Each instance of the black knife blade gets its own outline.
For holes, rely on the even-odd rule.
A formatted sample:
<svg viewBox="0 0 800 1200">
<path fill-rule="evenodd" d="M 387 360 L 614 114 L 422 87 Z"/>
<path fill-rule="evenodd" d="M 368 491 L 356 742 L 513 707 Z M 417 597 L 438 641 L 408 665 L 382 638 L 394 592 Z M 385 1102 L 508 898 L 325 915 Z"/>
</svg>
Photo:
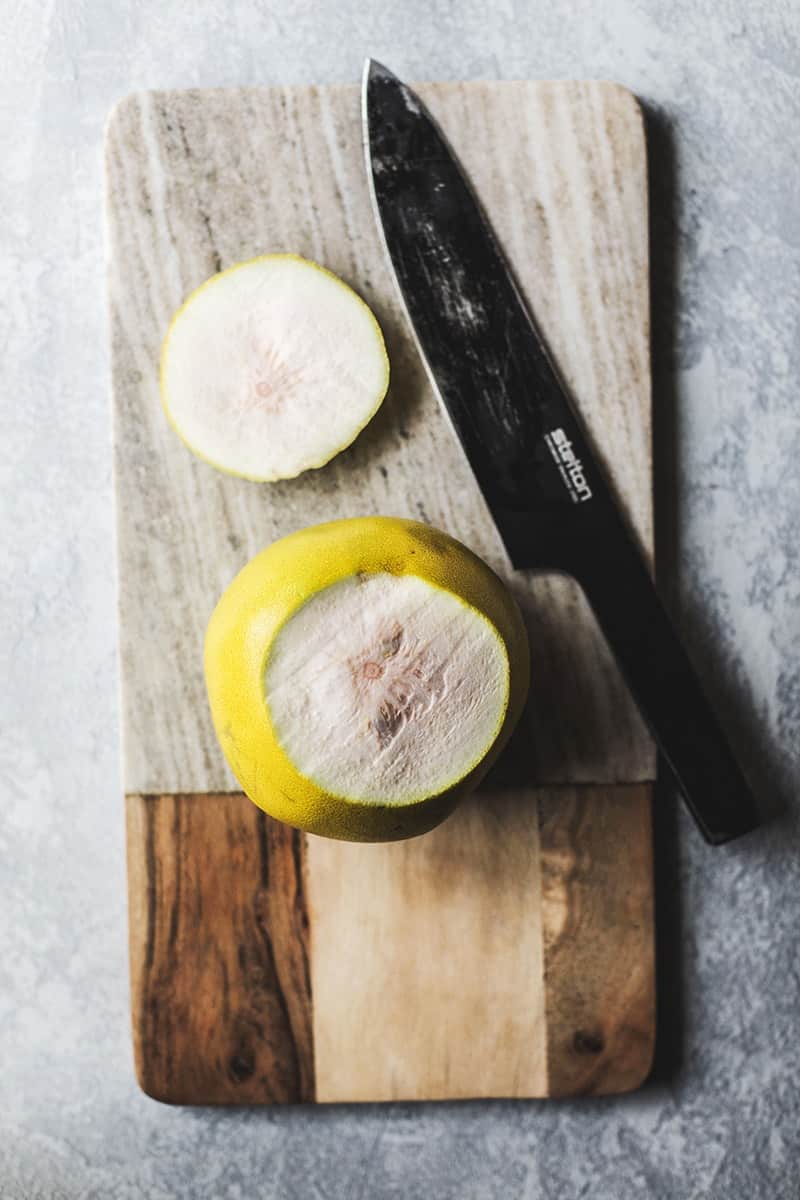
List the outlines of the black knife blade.
<svg viewBox="0 0 800 1200">
<path fill-rule="evenodd" d="M 583 588 L 630 689 L 707 842 L 724 843 L 753 829 L 759 821 L 751 791 L 661 602 L 643 558 L 471 186 L 440 129 L 417 96 L 381 64 L 367 60 L 363 94 L 365 150 L 376 216 L 397 285 L 430 377 L 460 439 L 515 568 L 563 571 L 575 577 Z"/>
</svg>

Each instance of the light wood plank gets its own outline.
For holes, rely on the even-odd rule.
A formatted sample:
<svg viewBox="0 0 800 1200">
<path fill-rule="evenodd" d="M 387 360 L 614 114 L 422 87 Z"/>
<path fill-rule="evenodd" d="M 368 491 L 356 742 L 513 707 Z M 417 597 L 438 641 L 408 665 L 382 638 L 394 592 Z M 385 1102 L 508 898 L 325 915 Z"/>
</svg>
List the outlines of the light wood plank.
<svg viewBox="0 0 800 1200">
<path fill-rule="evenodd" d="M 537 807 L 534 791 L 485 794 L 468 798 L 447 822 L 426 836 L 407 842 L 359 847 L 308 837 L 309 892 L 312 938 L 313 1023 L 318 1100 L 417 1100 L 546 1095 L 547 1089 Z"/>
</svg>

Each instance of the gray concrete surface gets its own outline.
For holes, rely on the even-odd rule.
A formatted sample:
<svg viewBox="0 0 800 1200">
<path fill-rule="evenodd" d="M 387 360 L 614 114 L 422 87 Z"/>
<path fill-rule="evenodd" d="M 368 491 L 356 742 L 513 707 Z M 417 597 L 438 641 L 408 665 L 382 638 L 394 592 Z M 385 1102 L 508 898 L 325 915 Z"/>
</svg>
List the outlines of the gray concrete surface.
<svg viewBox="0 0 800 1200">
<path fill-rule="evenodd" d="M 796 1196 L 800 1159 L 800 998 L 797 786 L 800 762 L 800 422 L 798 415 L 800 260 L 800 10 L 794 0 L 616 0 L 372 3 L 119 0 L 5 1 L 0 8 L 2 437 L 0 777 L 0 1194 L 4 1199 L 222 1197 L 502 1200 L 584 1196 L 780 1200 Z M 141 87 L 356 80 L 366 52 L 412 78 L 605 76 L 630 85 L 648 105 L 652 149 L 659 543 L 664 585 L 763 794 L 776 814 L 770 829 L 718 851 L 705 847 L 665 789 L 658 816 L 661 1042 L 655 1080 L 637 1096 L 600 1101 L 277 1111 L 172 1110 L 142 1097 L 133 1080 L 128 1028 L 122 806 L 120 801 L 113 554 L 100 148 L 105 114 L 119 95 Z"/>
</svg>

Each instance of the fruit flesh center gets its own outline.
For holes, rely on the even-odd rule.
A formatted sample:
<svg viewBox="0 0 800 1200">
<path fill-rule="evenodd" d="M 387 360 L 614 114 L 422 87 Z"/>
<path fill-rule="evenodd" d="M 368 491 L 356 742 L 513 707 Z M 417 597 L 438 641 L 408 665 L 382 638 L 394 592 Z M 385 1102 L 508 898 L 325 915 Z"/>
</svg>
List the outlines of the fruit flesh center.
<svg viewBox="0 0 800 1200">
<path fill-rule="evenodd" d="M 506 649 L 496 629 L 482 615 L 453 595 L 415 576 L 378 573 L 351 576 L 316 594 L 285 623 L 273 643 L 264 675 L 265 698 L 278 740 L 298 770 L 330 793 L 368 803 L 403 804 L 434 795 L 463 778 L 485 756 L 500 731 L 508 701 L 509 671 Z"/>
</svg>

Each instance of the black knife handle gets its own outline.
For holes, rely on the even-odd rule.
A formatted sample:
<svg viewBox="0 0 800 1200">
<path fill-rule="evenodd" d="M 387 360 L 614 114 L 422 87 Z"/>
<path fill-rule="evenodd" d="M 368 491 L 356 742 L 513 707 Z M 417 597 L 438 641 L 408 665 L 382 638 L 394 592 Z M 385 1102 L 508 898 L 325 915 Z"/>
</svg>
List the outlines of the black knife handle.
<svg viewBox="0 0 800 1200">
<path fill-rule="evenodd" d="M 573 573 L 582 586 L 621 671 L 686 800 L 706 841 L 716 846 L 753 830 L 760 821 L 751 791 L 658 594 L 644 561 L 634 546 L 619 541 L 610 554 L 607 545 L 598 556 L 582 563 Z"/>
</svg>

